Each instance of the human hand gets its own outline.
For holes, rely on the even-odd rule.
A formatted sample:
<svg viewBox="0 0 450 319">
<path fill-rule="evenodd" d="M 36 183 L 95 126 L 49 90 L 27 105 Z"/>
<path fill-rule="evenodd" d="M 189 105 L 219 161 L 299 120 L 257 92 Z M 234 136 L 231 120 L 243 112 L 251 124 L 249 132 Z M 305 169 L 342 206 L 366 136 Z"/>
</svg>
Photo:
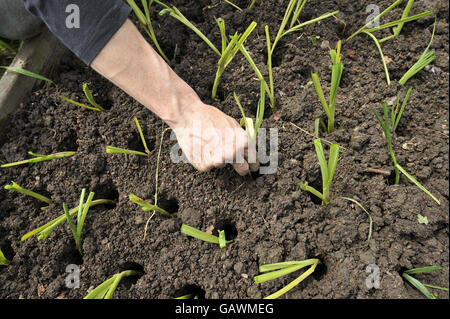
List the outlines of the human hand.
<svg viewBox="0 0 450 319">
<path fill-rule="evenodd" d="M 181 149 L 191 164 L 197 169 L 201 171 L 208 171 L 215 167 L 220 168 L 225 167 L 227 163 L 231 164 L 238 174 L 243 176 L 249 173 L 249 170 L 253 171 L 257 171 L 259 167 L 255 145 L 249 144 L 249 139 L 247 134 L 239 125 L 237 121 L 216 108 L 199 101 L 193 105 L 189 105 L 175 121 L 170 121 L 169 124 L 174 131 Z"/>
</svg>

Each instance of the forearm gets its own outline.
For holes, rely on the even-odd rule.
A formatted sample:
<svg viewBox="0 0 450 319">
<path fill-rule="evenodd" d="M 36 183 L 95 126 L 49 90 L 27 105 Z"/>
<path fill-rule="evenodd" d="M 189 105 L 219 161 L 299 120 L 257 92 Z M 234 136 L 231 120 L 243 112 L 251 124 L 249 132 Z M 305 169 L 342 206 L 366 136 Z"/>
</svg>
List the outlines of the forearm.
<svg viewBox="0 0 450 319">
<path fill-rule="evenodd" d="M 129 19 L 128 19 L 92 62 L 91 67 L 104 76 L 157 115 L 171 126 L 175 126 L 187 111 L 201 101 L 193 89 L 186 84 L 165 62 L 153 49 Z"/>
</svg>

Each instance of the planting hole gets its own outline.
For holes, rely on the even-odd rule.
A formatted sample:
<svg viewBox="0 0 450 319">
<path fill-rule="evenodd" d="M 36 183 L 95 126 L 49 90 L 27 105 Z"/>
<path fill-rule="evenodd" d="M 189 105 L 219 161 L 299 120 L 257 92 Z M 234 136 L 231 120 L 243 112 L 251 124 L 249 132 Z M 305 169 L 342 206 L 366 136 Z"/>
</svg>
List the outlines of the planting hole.
<svg viewBox="0 0 450 319">
<path fill-rule="evenodd" d="M 40 210 L 45 207 L 49 206 L 48 204 L 42 201 L 35 199 L 31 199 L 33 200 L 33 204 L 36 208 Z M 45 190 L 43 189 L 36 189 L 32 191 L 51 199 L 51 194 Z"/>
<path fill-rule="evenodd" d="M 112 180 L 109 179 L 104 182 L 97 184 L 92 191 L 96 193 L 95 194 L 94 200 L 97 199 L 103 199 L 112 200 L 118 202 L 119 198 L 119 194 L 112 181 Z M 101 206 L 105 206 L 110 209 L 110 208 L 114 208 L 116 206 L 113 204 L 106 204 L 108 205 L 103 205 Z"/>
<path fill-rule="evenodd" d="M 15 254 L 10 241 L 8 239 L 4 239 L 1 243 L 0 241 L 0 249 L 3 253 L 6 259 L 7 259 L 11 262 Z"/>
<path fill-rule="evenodd" d="M 136 284 L 137 280 L 145 274 L 144 269 L 144 268 L 141 264 L 134 262 L 125 262 L 119 266 L 119 272 L 130 270 L 134 270 L 139 272 L 141 273 L 140 275 L 130 276 L 126 277 L 121 280 L 121 285 L 123 282 L 123 285 L 127 288 L 125 289 L 130 289 L 132 285 Z"/>
<path fill-rule="evenodd" d="M 216 97 L 215 99 L 220 101 L 224 101 L 226 96 L 225 97 L 225 92 L 220 82 L 216 93 Z M 209 83 L 211 84 L 207 87 L 209 88 L 209 92 L 212 92 L 213 87 L 213 83 Z"/>
<path fill-rule="evenodd" d="M 67 130 L 69 131 L 63 133 L 59 138 L 58 152 L 71 151 L 77 151 L 78 147 L 77 141 L 78 137 L 75 131 L 73 130 Z"/>
<path fill-rule="evenodd" d="M 196 296 L 198 300 L 199 299 L 205 299 L 205 292 L 201 287 L 197 285 L 189 284 L 175 291 L 173 295 L 174 299 L 183 296 L 189 295 Z"/>
<path fill-rule="evenodd" d="M 133 132 L 130 137 L 127 141 L 127 149 L 143 152 L 145 153 L 145 149 L 140 136 L 138 132 Z M 150 152 L 151 151 L 154 150 L 155 146 L 155 142 L 153 139 L 149 139 L 147 134 L 145 134 L 145 132 L 144 128 L 142 128 L 144 132 L 144 137 Z"/>
<path fill-rule="evenodd" d="M 313 257 L 319 259 L 321 262 L 317 265 L 315 270 L 312 275 L 312 276 L 315 280 L 320 281 L 327 273 L 327 267 L 322 256 L 316 256 L 318 257 Z"/>
<path fill-rule="evenodd" d="M 60 266 L 65 268 L 66 266 L 70 264 L 81 265 L 83 264 L 83 258 L 79 251 L 76 248 L 75 240 L 72 236 L 69 241 L 65 244 L 62 252 Z"/>
<path fill-rule="evenodd" d="M 159 196 L 158 197 L 157 205 L 161 208 L 172 214 L 177 213 L 179 209 L 178 201 L 176 199 L 172 198 L 166 198 L 164 194 L 163 194 Z"/>
<path fill-rule="evenodd" d="M 236 228 L 233 222 L 229 220 L 220 220 L 215 223 L 214 228 L 213 234 L 217 236 L 219 235 L 218 230 L 224 230 L 225 232 L 225 236 L 226 240 L 234 240 L 237 236 L 238 233 Z"/>
<path fill-rule="evenodd" d="M 308 195 L 313 203 L 317 205 L 322 205 L 322 201 L 321 199 L 310 192 L 307 192 Z M 317 190 L 321 192 L 322 190 L 322 186 L 321 182 L 317 181 L 315 181 L 311 183 L 308 183 L 309 186 L 313 187 Z"/>
</svg>

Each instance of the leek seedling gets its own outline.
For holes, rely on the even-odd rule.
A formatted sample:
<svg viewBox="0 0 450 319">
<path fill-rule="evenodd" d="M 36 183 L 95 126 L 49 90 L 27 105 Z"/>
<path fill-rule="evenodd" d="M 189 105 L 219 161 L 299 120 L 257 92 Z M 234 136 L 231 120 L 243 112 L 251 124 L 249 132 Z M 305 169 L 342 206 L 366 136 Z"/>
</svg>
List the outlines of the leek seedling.
<svg viewBox="0 0 450 319">
<path fill-rule="evenodd" d="M 257 0 L 252 0 L 248 7 L 248 9 L 251 9 L 255 3 L 256 1 Z"/>
<path fill-rule="evenodd" d="M 214 82 L 212 90 L 212 98 L 215 99 L 221 76 L 240 48 L 251 33 L 256 27 L 257 23 L 253 21 L 242 35 L 238 34 L 237 32 L 232 36 L 230 37 L 230 41 L 227 40 L 224 20 L 219 18 L 216 21 L 219 27 L 222 40 L 222 49 Z"/>
<path fill-rule="evenodd" d="M 25 241 L 35 235 L 38 235 L 38 240 L 42 240 L 48 237 L 53 231 L 56 227 L 68 219 L 64 211 L 64 214 L 40 227 L 31 231 L 26 234 L 22 236 L 21 241 Z M 104 204 L 108 205 L 116 204 L 116 202 L 112 200 L 102 199 L 94 200 L 89 204 L 91 208 L 98 205 Z M 78 206 L 69 211 L 69 215 L 72 216 L 76 214 L 79 211 L 80 207 Z M 84 209 L 84 203 L 81 208 Z"/>
<path fill-rule="evenodd" d="M 14 72 L 30 77 L 40 80 L 42 80 L 52 84 L 54 84 L 55 83 L 51 80 L 45 77 L 30 71 L 26 70 L 22 68 L 10 66 L 0 66 L 0 68 L 2 68 L 12 72 Z"/>
<path fill-rule="evenodd" d="M 435 201 L 440 205 L 440 201 L 433 195 L 412 176 L 403 169 L 397 162 L 393 148 L 392 142 L 391 131 L 391 126 L 388 114 L 388 107 L 387 103 L 383 101 L 382 105 L 384 117 L 383 119 L 380 117 L 375 109 L 372 110 L 377 119 L 381 125 L 387 142 L 389 152 L 391 156 L 392 161 L 394 165 L 395 173 L 395 184 L 399 184 L 400 178 L 400 172 L 402 173 L 411 181 Z M 400 119 L 398 114 L 396 118 L 391 116 L 391 119 L 394 118 Z M 398 121 L 396 120 L 396 121 L 398 125 Z"/>
<path fill-rule="evenodd" d="M 327 121 L 328 125 L 327 132 L 331 134 L 334 130 L 335 116 L 335 104 L 337 92 L 339 86 L 343 71 L 344 66 L 341 60 L 341 41 L 339 40 L 336 47 L 336 50 L 330 50 L 330 55 L 333 63 L 332 68 L 331 85 L 329 99 L 329 103 L 327 104 L 317 73 L 311 73 L 313 83 L 317 94 L 324 110 L 327 116 Z M 325 126 L 322 119 L 321 124 Z"/>
<path fill-rule="evenodd" d="M 399 23 L 396 27 L 393 27 L 393 34 L 384 38 L 379 41 L 381 43 L 388 40 L 393 38 L 397 38 L 401 31 L 404 25 L 404 21 L 403 23 Z M 414 4 L 414 0 L 408 0 L 407 4 L 402 14 L 402 19 L 407 18 L 411 9 L 412 5 Z"/>
<path fill-rule="evenodd" d="M 161 48 L 157 39 L 151 22 L 150 15 L 150 8 L 153 3 L 154 2 L 166 7 L 166 5 L 158 1 L 152 0 L 149 2 L 146 0 L 141 0 L 141 2 L 145 12 L 145 15 L 142 11 L 137 5 L 134 0 L 127 0 L 128 3 L 133 10 L 140 22 L 143 28 L 153 42 L 159 53 L 168 64 L 170 61 Z"/>
<path fill-rule="evenodd" d="M 10 261 L 6 258 L 0 248 L 0 265 L 7 266 L 10 264 Z"/>
<path fill-rule="evenodd" d="M 333 12 L 322 15 L 318 17 L 302 23 L 295 25 L 303 8 L 308 0 L 290 0 L 286 10 L 282 21 L 279 29 L 275 38 L 272 43 L 270 39 L 270 34 L 268 25 L 265 26 L 265 32 L 266 36 L 268 57 L 267 62 L 269 77 L 269 82 L 270 88 L 268 92 L 270 98 L 272 110 L 275 107 L 274 102 L 275 101 L 274 94 L 274 85 L 272 69 L 272 59 L 275 48 L 280 39 L 291 32 L 298 31 L 305 26 L 319 21 L 327 18 L 333 16 L 339 12 L 338 10 Z M 287 25 L 290 19 L 290 23 L 288 29 L 286 30 Z"/>
<path fill-rule="evenodd" d="M 232 240 L 226 240 L 225 235 L 225 231 L 223 230 L 218 230 L 219 234 L 219 238 L 218 236 L 211 235 L 205 232 L 204 232 L 192 227 L 185 224 L 182 224 L 181 228 L 181 232 L 184 234 L 210 243 L 219 244 L 220 248 L 227 246 L 225 245 L 232 242 Z"/>
<path fill-rule="evenodd" d="M 393 9 L 400 4 L 404 0 L 397 0 L 391 5 L 378 15 L 371 20 L 367 22 L 364 26 L 357 30 L 357 31 L 347 38 L 347 42 L 348 41 L 357 35 L 364 31 L 371 32 L 378 31 L 386 28 L 395 27 L 402 25 L 402 27 L 404 23 L 413 21 L 432 14 L 432 11 L 427 11 L 413 16 L 409 16 L 403 17 L 399 20 L 387 23 L 373 28 L 369 28 L 370 24 L 371 25 Z"/>
<path fill-rule="evenodd" d="M 82 192 L 80 198 L 80 202 L 78 208 L 78 212 L 77 214 L 76 225 L 73 221 L 69 212 L 69 210 L 65 202 L 63 202 L 63 207 L 65 214 L 67 220 L 71 229 L 76 242 L 76 246 L 81 255 L 83 255 L 81 240 L 82 230 L 84 225 L 85 219 L 89 210 L 92 200 L 94 196 L 94 192 L 91 191 L 85 204 L 83 204 L 85 195 L 86 189 L 82 189 Z"/>
<path fill-rule="evenodd" d="M 174 216 L 163 209 L 156 205 L 151 204 L 133 194 L 129 194 L 129 200 L 141 206 L 143 211 L 145 212 L 152 211 L 152 210 L 158 212 L 163 215 L 170 218 L 173 218 Z"/>
<path fill-rule="evenodd" d="M 440 266 L 428 266 L 430 267 L 414 268 L 416 269 L 407 270 L 402 273 L 402 277 L 405 279 L 429 299 L 436 299 L 436 298 L 426 287 L 445 291 L 449 292 L 449 288 L 441 287 L 422 283 L 411 275 L 415 274 L 429 272 L 437 270 L 441 270 L 443 268 Z"/>
<path fill-rule="evenodd" d="M 223 1 L 232 6 L 236 9 L 240 11 L 242 11 L 242 9 L 238 6 L 232 2 L 228 0 L 225 0 Z"/>
<path fill-rule="evenodd" d="M 330 144 L 330 151 L 328 163 L 327 162 L 323 151 L 322 144 L 320 139 L 315 139 L 314 142 L 316 152 L 320 166 L 321 170 L 322 178 L 322 194 L 314 188 L 309 186 L 307 182 L 300 184 L 301 189 L 310 192 L 321 199 L 323 205 L 327 205 L 331 202 L 330 193 L 330 189 L 336 166 L 338 161 L 339 151 L 339 144 Z"/>
<path fill-rule="evenodd" d="M 169 15 L 185 25 L 200 37 L 216 54 L 220 56 L 221 54 L 220 52 L 210 40 L 194 25 L 174 6 L 171 9 L 168 5 L 163 4 L 156 0 L 153 0 L 157 3 L 163 6 L 165 9 L 161 10 L 159 13 L 160 16 L 169 13 Z"/>
<path fill-rule="evenodd" d="M 424 52 L 422 54 L 419 59 L 402 77 L 399 81 L 400 84 L 403 85 L 412 77 L 416 74 L 426 66 L 436 59 L 436 55 L 434 54 L 434 50 L 429 50 L 430 47 L 432 43 L 434 37 L 436 24 L 436 18 L 433 27 L 433 29 L 430 41 Z"/>
<path fill-rule="evenodd" d="M 34 156 L 34 158 L 26 160 L 0 165 L 0 167 L 4 168 L 9 167 L 26 164 L 31 163 L 35 163 L 57 159 L 74 156 L 77 152 L 63 152 L 46 155 L 37 154 L 30 151 L 28 154 Z"/>
<path fill-rule="evenodd" d="M 160 12 L 160 15 L 168 14 L 179 21 L 189 28 L 199 36 L 220 58 L 218 62 L 218 66 L 212 90 L 212 98 L 215 100 L 221 76 L 228 65 L 232 60 L 241 46 L 255 28 L 257 23 L 253 21 L 242 35 L 236 32 L 229 40 L 227 38 L 224 19 L 215 19 L 219 27 L 221 38 L 221 51 L 219 51 L 215 45 L 195 26 L 174 6 L 171 8 L 165 5 L 164 4 L 165 9 Z M 157 0 L 155 2 L 159 3 Z"/>
<path fill-rule="evenodd" d="M 121 148 L 117 147 L 110 146 L 106 146 L 106 153 L 111 154 L 131 154 L 144 156 L 148 157 L 148 154 L 143 152 L 131 150 Z"/>
<path fill-rule="evenodd" d="M 398 32 L 399 33 L 404 24 L 404 23 L 413 21 L 432 14 L 432 11 L 428 11 L 412 16 L 408 16 L 410 8 L 404 12 L 404 16 L 400 19 L 396 21 L 390 22 L 373 28 L 369 28 L 369 26 L 389 12 L 394 8 L 400 4 L 404 0 L 397 0 L 390 6 L 363 26 L 350 36 L 346 39 L 348 41 L 357 35 L 363 33 L 368 35 L 372 38 L 375 43 L 380 54 L 382 60 L 383 66 L 386 76 L 387 84 L 390 85 L 390 80 L 389 73 L 384 57 L 380 43 L 388 39 L 378 40 L 374 34 L 373 36 L 373 32 L 381 30 L 386 28 L 395 27 Z"/>
<path fill-rule="evenodd" d="M 233 93 L 236 102 L 242 114 L 242 118 L 240 124 L 245 127 L 250 140 L 256 146 L 256 140 L 258 132 L 263 120 L 265 105 L 265 91 L 264 82 L 261 81 L 260 90 L 260 98 L 258 102 L 257 111 L 256 113 L 255 124 L 253 124 L 253 119 L 246 117 L 244 110 L 235 92 Z"/>
<path fill-rule="evenodd" d="M 301 261 L 295 261 L 283 262 L 272 264 L 261 265 L 259 268 L 259 272 L 266 272 L 266 273 L 254 277 L 254 281 L 259 284 L 268 281 L 276 279 L 308 266 L 310 266 L 308 270 L 307 270 L 301 275 L 286 286 L 278 291 L 264 298 L 267 299 L 275 299 L 281 296 L 289 291 L 300 283 L 315 271 L 316 267 L 320 262 L 320 260 L 315 258 Z"/>
<path fill-rule="evenodd" d="M 140 125 L 138 120 L 135 116 L 134 119 L 136 125 L 143 145 L 145 150 L 145 153 L 143 152 L 132 150 L 125 149 L 117 147 L 110 146 L 106 146 L 106 153 L 109 154 L 131 154 L 144 156 L 149 157 L 150 153 L 146 142 Z"/>
<path fill-rule="evenodd" d="M 138 276 L 143 274 L 139 271 L 131 270 L 126 270 L 128 271 L 123 271 L 113 276 L 101 284 L 91 291 L 88 295 L 83 298 L 86 299 L 111 299 L 118 285 L 123 278 L 133 276 Z"/>
<path fill-rule="evenodd" d="M 406 105 L 412 89 L 414 87 L 410 86 L 408 90 L 400 108 L 399 110 L 400 97 L 398 92 L 396 103 L 392 105 L 391 114 L 392 132 L 393 130 L 394 134 L 397 128 L 405 107 Z"/>
<path fill-rule="evenodd" d="M 87 84 L 88 83 L 84 83 L 82 86 L 84 94 L 91 105 L 91 106 L 78 102 L 68 98 L 61 95 L 60 98 L 72 104 L 91 110 L 102 112 L 104 111 L 104 108 L 99 105 L 94 99 L 92 93 Z"/>
<path fill-rule="evenodd" d="M 27 195 L 35 198 L 39 200 L 48 204 L 51 204 L 52 202 L 53 201 L 49 198 L 45 196 L 39 194 L 27 189 L 22 188 L 22 187 L 13 181 L 11 183 L 13 184 L 9 185 L 6 185 L 4 188 L 8 190 L 15 191 L 16 191 L 25 195 Z"/>
</svg>

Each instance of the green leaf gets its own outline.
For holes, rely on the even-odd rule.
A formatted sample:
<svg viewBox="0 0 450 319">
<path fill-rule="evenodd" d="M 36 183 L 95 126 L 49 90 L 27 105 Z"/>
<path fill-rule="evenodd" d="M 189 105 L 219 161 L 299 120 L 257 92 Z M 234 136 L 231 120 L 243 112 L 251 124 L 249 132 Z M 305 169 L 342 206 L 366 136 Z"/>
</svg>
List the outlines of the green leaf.
<svg viewBox="0 0 450 319">
<path fill-rule="evenodd" d="M 18 67 L 8 66 L 0 66 L 0 68 L 6 69 L 6 70 L 14 72 L 30 77 L 48 82 L 52 84 L 54 84 L 55 83 L 51 80 L 45 77 L 27 70 Z"/>
<path fill-rule="evenodd" d="M 12 184 L 11 185 L 7 185 L 6 184 L 5 189 L 19 192 L 20 193 L 33 197 L 39 200 L 48 204 L 51 204 L 52 202 L 53 201 L 49 198 L 29 190 L 23 188 L 19 185 L 13 181 L 11 182 Z"/>
<path fill-rule="evenodd" d="M 96 107 L 89 106 L 85 104 L 81 103 L 78 102 L 68 98 L 61 95 L 59 97 L 67 102 L 68 102 L 77 106 L 78 106 L 91 110 L 99 112 L 102 112 L 102 110 Z"/>
<path fill-rule="evenodd" d="M 382 60 L 384 71 L 385 71 L 387 84 L 390 85 L 390 78 L 389 73 L 384 56 L 383 52 L 382 51 L 381 46 L 377 38 L 371 33 L 367 31 L 363 31 L 363 32 L 371 37 L 375 43 L 380 54 Z"/>
<path fill-rule="evenodd" d="M 61 159 L 61 158 L 74 156 L 77 152 L 64 152 L 56 153 L 48 155 L 43 155 L 35 154 L 31 152 L 27 152 L 31 155 L 36 157 L 34 158 L 17 162 L 0 165 L 0 167 L 4 168 L 9 167 L 26 164 L 31 163 L 36 163 L 44 161 L 52 160 L 57 159 Z"/>
<path fill-rule="evenodd" d="M 227 241 L 226 242 L 225 231 L 223 230 L 218 230 L 219 236 L 219 244 L 220 248 L 222 248 L 226 247 Z"/>
<path fill-rule="evenodd" d="M 185 224 L 182 224 L 181 228 L 181 232 L 186 235 L 190 236 L 203 241 L 220 245 L 220 241 L 219 237 L 212 235 Z M 231 241 L 226 241 L 225 243 L 227 244 L 233 242 Z"/>
<path fill-rule="evenodd" d="M 0 265 L 7 266 L 10 264 L 10 261 L 6 258 L 0 248 Z"/>
<path fill-rule="evenodd" d="M 35 235 L 39 234 L 39 240 L 45 239 L 55 228 L 66 220 L 65 213 L 57 218 L 52 220 L 44 225 L 37 228 L 33 230 L 22 236 L 21 241 L 24 241 Z M 103 204 L 116 204 L 116 202 L 112 200 L 100 199 L 92 202 L 91 207 Z M 69 211 L 70 217 L 76 214 L 78 210 L 78 206 Z"/>
<path fill-rule="evenodd" d="M 442 270 L 444 268 L 441 266 L 426 266 L 428 267 L 413 268 L 415 269 L 406 270 L 404 273 L 411 275 L 414 274 L 430 272 L 438 270 Z"/>
<path fill-rule="evenodd" d="M 301 261 L 284 262 L 273 264 L 264 265 L 260 266 L 260 272 L 264 272 L 271 271 L 271 272 L 264 274 L 259 275 L 254 277 L 254 281 L 257 283 L 262 283 L 267 281 L 276 279 L 308 266 L 311 267 L 296 279 L 283 288 L 276 292 L 266 297 L 265 299 L 275 299 L 279 297 L 287 292 L 293 288 L 314 272 L 315 269 L 320 262 L 319 260 L 314 258 Z"/>
<path fill-rule="evenodd" d="M 413 277 L 408 274 L 404 272 L 402 275 L 403 277 L 417 289 L 429 299 L 436 299 L 436 297 L 419 281 Z"/>
<path fill-rule="evenodd" d="M 91 104 L 93 106 L 98 109 L 102 111 L 104 111 L 103 107 L 102 107 L 98 104 L 96 102 L 93 97 L 92 93 L 87 84 L 88 83 L 84 83 L 82 86 L 83 92 L 84 92 L 86 97 Z"/>
<path fill-rule="evenodd" d="M 110 146 L 106 146 L 106 153 L 111 154 L 127 154 L 138 155 L 147 157 L 149 156 L 148 154 L 143 152 L 125 149 L 117 147 Z"/>
<path fill-rule="evenodd" d="M 129 194 L 129 200 L 141 206 L 143 211 L 145 212 L 150 211 L 155 211 L 167 217 L 171 218 L 175 217 L 174 216 L 165 210 L 156 205 L 153 205 L 142 199 L 133 194 Z"/>
<path fill-rule="evenodd" d="M 424 192 L 428 195 L 439 205 L 440 205 L 440 201 L 433 195 L 423 186 L 412 176 L 408 173 L 398 164 L 396 164 L 396 167 L 418 187 Z"/>
</svg>

